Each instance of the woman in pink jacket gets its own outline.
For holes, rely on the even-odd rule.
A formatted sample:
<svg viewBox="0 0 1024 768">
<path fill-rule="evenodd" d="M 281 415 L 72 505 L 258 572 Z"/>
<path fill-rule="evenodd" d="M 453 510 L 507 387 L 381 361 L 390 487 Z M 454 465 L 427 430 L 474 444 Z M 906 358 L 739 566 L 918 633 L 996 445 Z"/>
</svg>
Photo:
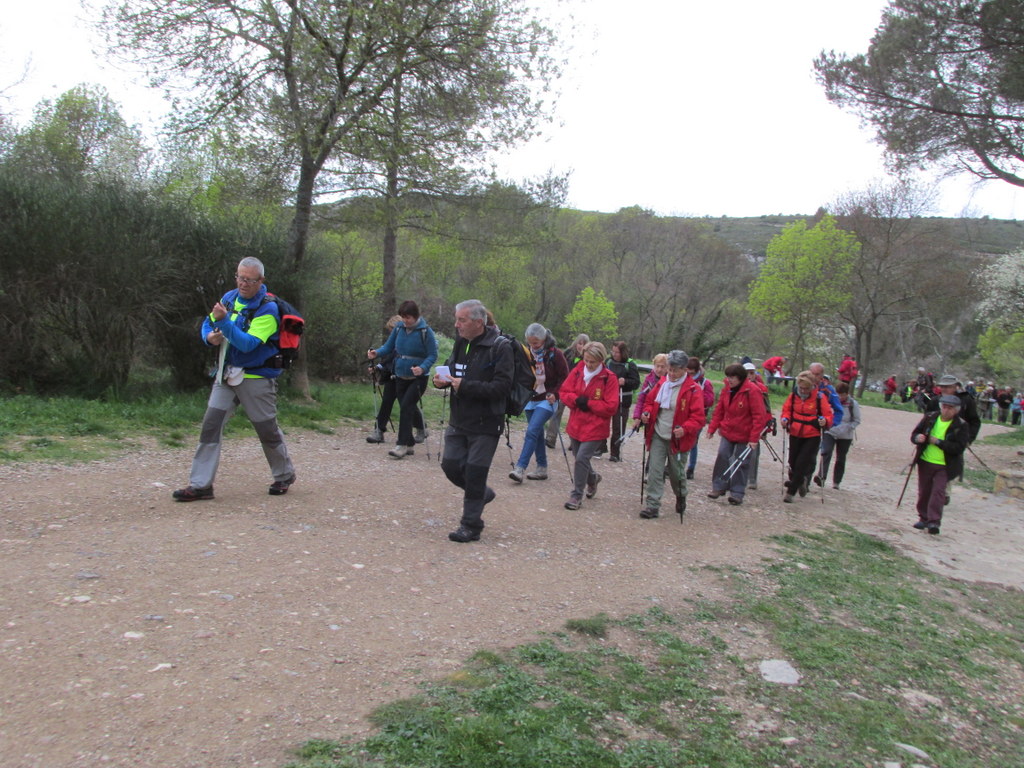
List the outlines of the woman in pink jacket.
<svg viewBox="0 0 1024 768">
<path fill-rule="evenodd" d="M 603 364 L 607 354 L 604 346 L 598 342 L 590 342 L 583 348 L 583 359 L 570 373 L 560 389 L 560 398 L 571 410 L 566 430 L 575 459 L 573 474 L 573 488 L 564 506 L 571 510 L 579 509 L 585 492 L 586 498 L 594 498 L 601 476 L 592 469 L 591 460 L 611 431 L 611 419 L 619 407 L 619 393 L 618 378 Z"/>
<path fill-rule="evenodd" d="M 716 431 L 722 432 L 712 479 L 712 491 L 706 495 L 715 500 L 729 491 L 728 502 L 733 505 L 741 505 L 746 489 L 747 473 L 751 455 L 757 447 L 767 416 L 762 392 L 747 377 L 748 372 L 741 364 L 733 364 L 725 368 L 726 379 L 720 392 L 707 436 L 712 439 Z M 729 478 L 724 475 L 748 448 L 747 454 Z"/>
</svg>

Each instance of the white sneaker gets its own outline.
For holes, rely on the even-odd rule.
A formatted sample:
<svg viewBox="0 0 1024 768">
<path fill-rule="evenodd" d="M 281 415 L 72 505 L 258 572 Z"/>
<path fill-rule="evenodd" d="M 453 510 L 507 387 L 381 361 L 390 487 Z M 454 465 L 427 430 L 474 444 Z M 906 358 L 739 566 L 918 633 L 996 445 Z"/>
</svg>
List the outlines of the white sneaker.
<svg viewBox="0 0 1024 768">
<path fill-rule="evenodd" d="M 548 479 L 548 474 L 547 467 L 538 467 L 533 471 L 526 475 L 527 479 L 536 480 L 544 480 Z"/>
<path fill-rule="evenodd" d="M 414 453 L 409 447 L 405 446 L 398 446 L 388 451 L 389 455 L 397 459 L 400 459 L 407 455 Z"/>
<path fill-rule="evenodd" d="M 524 468 L 517 466 L 508 474 L 510 479 L 517 483 L 522 483 L 524 476 Z"/>
</svg>

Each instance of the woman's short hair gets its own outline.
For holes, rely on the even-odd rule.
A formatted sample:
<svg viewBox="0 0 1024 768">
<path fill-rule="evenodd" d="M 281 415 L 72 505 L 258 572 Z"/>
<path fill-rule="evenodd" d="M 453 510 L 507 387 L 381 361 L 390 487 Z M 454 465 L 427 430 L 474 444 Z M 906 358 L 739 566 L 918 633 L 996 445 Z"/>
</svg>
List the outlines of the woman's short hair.
<svg viewBox="0 0 1024 768">
<path fill-rule="evenodd" d="M 397 310 L 397 314 L 404 317 L 407 316 L 418 319 L 420 317 L 420 313 L 417 303 L 411 300 L 406 300 L 401 303 Z"/>
<path fill-rule="evenodd" d="M 652 364 L 664 363 L 668 366 L 668 355 L 665 353 L 657 353 L 652 359 Z"/>
<path fill-rule="evenodd" d="M 397 314 L 388 319 L 386 326 L 387 330 L 391 331 L 397 326 L 403 323 L 402 318 L 400 314 Z"/>
<path fill-rule="evenodd" d="M 812 389 L 816 386 L 816 377 L 809 371 L 801 371 L 795 378 L 795 382 L 798 387 L 802 385 L 806 386 Z"/>
<path fill-rule="evenodd" d="M 607 352 L 605 347 L 602 343 L 595 341 L 591 342 L 588 342 L 582 351 L 582 357 L 589 357 L 598 359 L 603 362 L 607 356 Z"/>
<path fill-rule="evenodd" d="M 543 340 L 547 339 L 548 331 L 541 323 L 534 322 L 527 326 L 524 335 L 525 338 L 535 338 Z"/>
<path fill-rule="evenodd" d="M 619 340 L 612 343 L 612 349 L 618 351 L 623 359 L 627 359 L 629 355 L 628 347 L 625 341 Z"/>
<path fill-rule="evenodd" d="M 683 350 L 672 350 L 668 355 L 668 366 L 675 368 L 686 368 L 689 358 Z"/>
<path fill-rule="evenodd" d="M 741 382 L 746 380 L 748 371 L 741 365 L 743 364 L 735 363 L 726 367 L 724 371 L 725 376 L 728 377 L 733 376 L 738 378 Z"/>
<path fill-rule="evenodd" d="M 835 386 L 837 394 L 845 394 L 849 393 L 850 389 L 849 384 L 846 382 L 841 381 Z"/>
<path fill-rule="evenodd" d="M 689 358 L 686 366 L 688 370 L 698 372 L 701 370 L 702 366 L 700 359 L 694 356 Z"/>
<path fill-rule="evenodd" d="M 589 335 L 583 333 L 579 333 L 573 343 L 573 346 L 577 346 L 581 343 L 589 343 L 590 339 Z"/>
</svg>

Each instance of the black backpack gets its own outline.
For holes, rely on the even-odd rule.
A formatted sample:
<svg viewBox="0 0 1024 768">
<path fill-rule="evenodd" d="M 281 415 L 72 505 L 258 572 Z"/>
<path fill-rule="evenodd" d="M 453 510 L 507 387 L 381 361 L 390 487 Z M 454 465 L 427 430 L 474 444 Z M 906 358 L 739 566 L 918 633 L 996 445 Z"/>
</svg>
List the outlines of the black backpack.
<svg viewBox="0 0 1024 768">
<path fill-rule="evenodd" d="M 288 302 L 280 297 L 268 292 L 263 298 L 259 305 L 253 308 L 247 307 L 240 312 L 243 318 L 241 329 L 247 332 L 253 318 L 258 310 L 269 302 L 275 302 L 278 308 L 280 320 L 277 334 L 278 338 L 277 343 L 278 353 L 264 362 L 263 367 L 286 369 L 292 366 L 297 356 L 305 326 L 304 319 L 296 308 Z"/>
<path fill-rule="evenodd" d="M 491 349 L 496 349 L 500 345 L 507 343 L 512 345 L 513 363 L 513 372 L 512 387 L 506 401 L 505 412 L 506 416 L 519 416 L 536 393 L 536 378 L 534 368 L 533 356 L 528 347 L 509 334 L 499 333 L 499 337 Z"/>
</svg>

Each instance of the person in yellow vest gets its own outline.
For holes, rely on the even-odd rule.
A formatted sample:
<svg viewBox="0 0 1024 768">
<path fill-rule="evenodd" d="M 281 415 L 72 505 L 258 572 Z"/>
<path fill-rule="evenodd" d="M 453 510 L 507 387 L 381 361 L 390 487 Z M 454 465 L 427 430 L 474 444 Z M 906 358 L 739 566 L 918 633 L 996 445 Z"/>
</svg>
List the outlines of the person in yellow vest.
<svg viewBox="0 0 1024 768">
<path fill-rule="evenodd" d="M 963 472 L 963 454 L 969 444 L 969 429 L 967 423 L 958 416 L 961 406 L 960 399 L 954 395 L 942 395 L 939 399 L 940 412 L 927 412 L 913 431 L 911 440 L 917 447 L 915 462 L 918 469 L 918 498 L 916 506 L 919 520 L 912 526 L 919 530 L 926 530 L 931 534 L 939 534 L 943 509 L 946 503 L 948 482 L 960 477 Z"/>
</svg>

